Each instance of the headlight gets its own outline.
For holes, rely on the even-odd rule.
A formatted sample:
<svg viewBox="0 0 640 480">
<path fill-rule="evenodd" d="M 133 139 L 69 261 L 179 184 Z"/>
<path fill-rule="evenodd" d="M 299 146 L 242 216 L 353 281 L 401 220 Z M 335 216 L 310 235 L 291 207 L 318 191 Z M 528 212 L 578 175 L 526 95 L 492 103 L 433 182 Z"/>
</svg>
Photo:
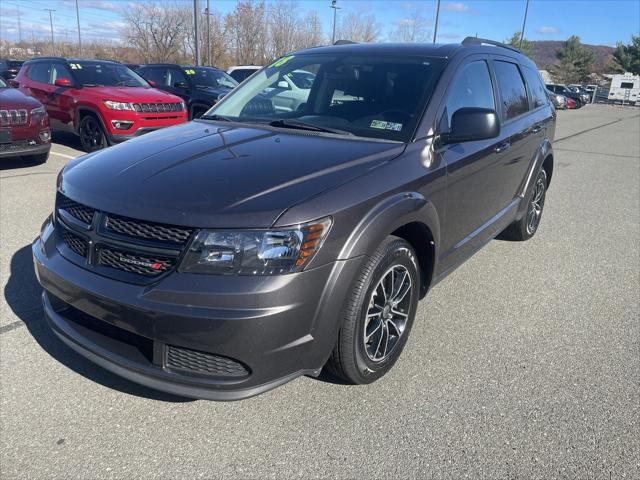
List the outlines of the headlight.
<svg viewBox="0 0 640 480">
<path fill-rule="evenodd" d="M 116 101 L 106 100 L 103 102 L 106 107 L 113 110 L 127 110 L 134 111 L 134 106 L 130 103 Z"/>
<path fill-rule="evenodd" d="M 311 260 L 320 248 L 331 226 L 331 219 L 327 218 L 316 222 L 295 227 L 270 230 L 205 230 L 198 232 L 191 244 L 180 266 L 180 272 L 214 274 L 268 275 L 291 273 L 302 270 Z"/>
<path fill-rule="evenodd" d="M 40 106 L 31 110 L 31 115 L 38 114 L 44 114 L 45 112 L 45 108 L 44 106 Z"/>
</svg>

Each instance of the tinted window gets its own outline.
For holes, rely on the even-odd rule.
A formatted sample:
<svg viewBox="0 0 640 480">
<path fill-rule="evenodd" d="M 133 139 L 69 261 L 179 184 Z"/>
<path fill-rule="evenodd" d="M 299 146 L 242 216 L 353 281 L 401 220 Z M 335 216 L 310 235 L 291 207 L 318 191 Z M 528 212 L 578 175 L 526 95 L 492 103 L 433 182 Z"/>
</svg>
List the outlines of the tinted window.
<svg viewBox="0 0 640 480">
<path fill-rule="evenodd" d="M 468 107 L 495 109 L 495 103 L 491 79 L 488 67 L 485 61 L 476 61 L 466 65 L 455 76 L 447 94 L 447 101 L 442 121 L 441 127 L 442 131 L 449 131 L 453 114 L 461 108 Z"/>
<path fill-rule="evenodd" d="M 502 100 L 502 112 L 505 120 L 511 119 L 528 111 L 528 102 L 525 84 L 520 71 L 517 65 L 513 63 L 500 61 L 494 61 L 494 67 Z"/>
<path fill-rule="evenodd" d="M 60 64 L 53 64 L 50 73 L 49 83 L 54 84 L 57 79 L 66 79 L 73 82 L 73 80 L 70 74 L 64 65 Z"/>
<path fill-rule="evenodd" d="M 532 98 L 532 108 L 537 108 L 547 104 L 547 98 L 544 85 L 542 83 L 539 74 L 533 70 L 525 67 L 524 71 L 530 91 Z"/>
<path fill-rule="evenodd" d="M 189 81 L 186 76 L 181 70 L 174 68 L 170 68 L 167 72 L 166 83 L 164 85 L 174 87 L 179 83 L 185 84 L 189 85 Z"/>
<path fill-rule="evenodd" d="M 38 82 L 44 83 L 48 83 L 49 79 L 49 71 L 50 63 L 37 63 L 29 66 L 29 68 L 27 72 L 27 76 L 31 79 Z"/>
<path fill-rule="evenodd" d="M 155 82 L 156 85 L 161 86 L 166 85 L 166 68 L 160 67 L 139 68 L 138 73 L 146 79 Z"/>
<path fill-rule="evenodd" d="M 205 87 L 221 87 L 234 88 L 239 84 L 236 80 L 228 75 L 227 73 L 217 69 L 204 67 L 192 67 L 184 69 L 184 71 L 191 79 L 196 86 Z"/>
</svg>

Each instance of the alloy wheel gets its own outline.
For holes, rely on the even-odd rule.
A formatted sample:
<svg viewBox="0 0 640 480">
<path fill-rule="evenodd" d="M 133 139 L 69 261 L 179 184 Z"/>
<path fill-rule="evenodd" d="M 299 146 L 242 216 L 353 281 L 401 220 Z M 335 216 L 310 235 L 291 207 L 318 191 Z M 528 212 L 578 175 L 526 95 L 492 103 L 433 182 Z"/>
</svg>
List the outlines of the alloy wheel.
<svg viewBox="0 0 640 480">
<path fill-rule="evenodd" d="M 372 292 L 364 324 L 363 339 L 366 353 L 369 359 L 374 362 L 381 362 L 387 359 L 393 351 L 406 328 L 412 299 L 412 281 L 408 269 L 401 265 L 395 265 L 388 269 Z"/>
<path fill-rule="evenodd" d="M 531 235 L 535 232 L 539 224 L 544 203 L 546 186 L 544 178 L 539 177 L 536 182 L 533 194 L 531 198 L 527 214 L 527 233 Z"/>
</svg>

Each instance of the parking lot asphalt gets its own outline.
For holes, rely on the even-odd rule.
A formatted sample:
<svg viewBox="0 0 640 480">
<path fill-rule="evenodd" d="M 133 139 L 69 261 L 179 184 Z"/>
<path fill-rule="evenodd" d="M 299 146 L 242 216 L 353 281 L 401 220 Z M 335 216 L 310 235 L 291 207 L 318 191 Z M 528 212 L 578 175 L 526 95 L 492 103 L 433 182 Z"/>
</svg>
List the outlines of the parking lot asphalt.
<svg viewBox="0 0 640 480">
<path fill-rule="evenodd" d="M 559 113 L 554 174 L 539 232 L 528 243 L 493 241 L 430 292 L 422 302 L 408 344 L 394 370 L 371 386 L 345 386 L 328 377 L 302 378 L 261 396 L 232 404 L 181 399 L 135 385 L 93 365 L 62 344 L 44 324 L 29 246 L 53 205 L 56 173 L 69 159 L 79 154 L 74 137 L 56 137 L 49 162 L 36 167 L 5 163 L 0 175 L 0 247 L 2 298 L 0 305 L 0 473 L 2 478 L 362 478 L 640 479 L 640 110 L 596 105 Z"/>
</svg>

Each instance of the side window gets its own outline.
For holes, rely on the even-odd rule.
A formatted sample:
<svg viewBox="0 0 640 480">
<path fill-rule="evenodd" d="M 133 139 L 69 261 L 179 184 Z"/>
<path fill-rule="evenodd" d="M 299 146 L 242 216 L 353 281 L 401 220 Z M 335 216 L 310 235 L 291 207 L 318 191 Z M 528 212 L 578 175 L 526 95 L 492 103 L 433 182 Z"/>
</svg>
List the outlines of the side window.
<svg viewBox="0 0 640 480">
<path fill-rule="evenodd" d="M 178 83 L 184 83 L 189 84 L 189 81 L 186 76 L 181 70 L 172 68 L 167 70 L 167 74 L 166 85 L 173 87 Z"/>
<path fill-rule="evenodd" d="M 28 78 L 37 82 L 44 83 L 49 83 L 49 70 L 50 64 L 48 63 L 41 62 L 29 66 L 27 73 Z"/>
<path fill-rule="evenodd" d="M 61 64 L 53 64 L 51 67 L 49 81 L 50 84 L 54 84 L 57 79 L 63 78 L 68 80 L 73 81 L 71 75 L 65 66 Z"/>
<path fill-rule="evenodd" d="M 492 83 L 488 67 L 486 62 L 482 60 L 472 62 L 464 66 L 456 75 L 449 90 L 445 110 L 442 117 L 440 127 L 442 131 L 449 131 L 453 114 L 461 108 L 468 107 L 495 109 L 495 103 Z"/>
<path fill-rule="evenodd" d="M 508 120 L 518 116 L 528 111 L 528 102 L 525 84 L 521 73 L 517 65 L 513 63 L 502 61 L 494 61 L 494 67 L 499 88 L 502 100 L 502 111 L 504 120 Z"/>
<path fill-rule="evenodd" d="M 146 79 L 155 82 L 159 86 L 167 86 L 166 79 L 166 68 L 152 67 L 148 67 L 138 72 Z"/>
<path fill-rule="evenodd" d="M 525 67 L 523 71 L 524 71 L 527 82 L 528 83 L 532 99 L 532 108 L 537 108 L 547 104 L 548 102 L 547 96 L 542 82 L 538 73 L 531 69 Z"/>
</svg>

